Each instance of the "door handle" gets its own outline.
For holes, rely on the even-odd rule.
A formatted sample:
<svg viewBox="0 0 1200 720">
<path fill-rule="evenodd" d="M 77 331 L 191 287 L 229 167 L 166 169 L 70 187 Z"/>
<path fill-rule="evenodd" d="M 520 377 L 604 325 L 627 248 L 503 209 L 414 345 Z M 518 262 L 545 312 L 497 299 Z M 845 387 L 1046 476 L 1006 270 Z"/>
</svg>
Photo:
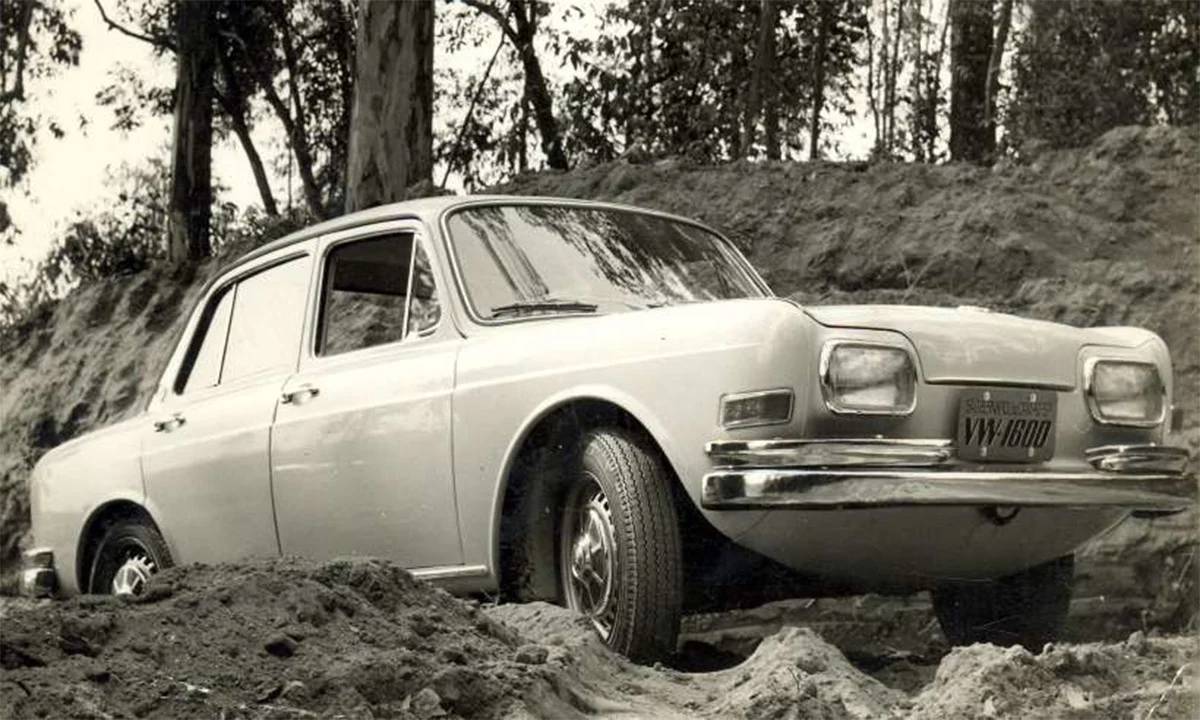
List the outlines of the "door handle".
<svg viewBox="0 0 1200 720">
<path fill-rule="evenodd" d="M 181 413 L 174 413 L 168 418 L 154 422 L 154 428 L 156 432 L 171 432 L 177 429 L 186 423 L 186 419 Z"/>
<path fill-rule="evenodd" d="M 292 404 L 299 405 L 304 403 L 320 394 L 319 388 L 305 384 L 291 391 L 284 392 L 280 401 L 284 404 Z"/>
</svg>

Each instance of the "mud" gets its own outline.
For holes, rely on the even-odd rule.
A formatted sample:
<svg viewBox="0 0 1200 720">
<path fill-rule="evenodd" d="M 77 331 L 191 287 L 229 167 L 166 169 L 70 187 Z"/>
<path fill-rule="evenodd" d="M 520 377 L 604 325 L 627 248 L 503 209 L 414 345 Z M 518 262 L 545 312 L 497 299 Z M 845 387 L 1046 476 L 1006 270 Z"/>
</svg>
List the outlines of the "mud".
<svg viewBox="0 0 1200 720">
<path fill-rule="evenodd" d="M 55 602 L 12 600 L 0 607 L 0 708 L 11 718 L 295 718 L 300 717 L 393 718 L 853 718 L 1038 717 L 1193 718 L 1198 713 L 1195 638 L 1161 638 L 1136 632 L 1123 642 L 1055 645 L 1040 654 L 980 645 L 948 651 L 920 601 L 865 598 L 854 603 L 804 602 L 781 615 L 771 609 L 739 615 L 741 629 L 722 639 L 713 633 L 729 632 L 728 616 L 689 619 L 681 653 L 667 665 L 638 666 L 607 650 L 582 617 L 546 604 L 490 606 L 453 598 L 383 561 L 351 561 L 316 564 L 291 559 L 246 564 L 176 568 L 154 578 L 148 594 L 137 602 L 95 596 Z M 810 627 L 796 627 L 807 612 Z"/>
</svg>

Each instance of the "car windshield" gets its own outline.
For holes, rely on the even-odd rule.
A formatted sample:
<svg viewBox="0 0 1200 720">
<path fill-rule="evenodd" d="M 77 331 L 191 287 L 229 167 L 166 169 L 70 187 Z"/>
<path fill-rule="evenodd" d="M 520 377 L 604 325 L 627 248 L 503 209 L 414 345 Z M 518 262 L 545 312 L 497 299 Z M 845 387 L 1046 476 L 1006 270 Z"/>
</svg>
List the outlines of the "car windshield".
<svg viewBox="0 0 1200 720">
<path fill-rule="evenodd" d="M 762 296 L 761 290 L 718 236 L 695 226 L 644 213 L 577 206 L 533 205 L 492 205 L 466 208 L 453 213 L 448 220 L 449 236 L 472 309 L 485 320 L 537 314 L 607 312 L 713 300 Z"/>
</svg>

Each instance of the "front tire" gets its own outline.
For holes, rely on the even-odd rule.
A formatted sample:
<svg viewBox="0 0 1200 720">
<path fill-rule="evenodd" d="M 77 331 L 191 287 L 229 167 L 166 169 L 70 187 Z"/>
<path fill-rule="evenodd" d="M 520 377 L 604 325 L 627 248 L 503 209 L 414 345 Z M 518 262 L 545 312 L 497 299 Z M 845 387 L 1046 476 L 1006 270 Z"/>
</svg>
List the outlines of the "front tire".
<svg viewBox="0 0 1200 720">
<path fill-rule="evenodd" d="M 89 588 L 91 593 L 131 596 L 143 595 L 151 575 L 174 565 L 163 537 L 149 520 L 134 516 L 119 519 L 107 527 L 97 546 L 90 575 Z"/>
<path fill-rule="evenodd" d="M 1021 645 L 1032 652 L 1040 652 L 1046 644 L 1057 639 L 1066 620 L 1072 592 L 1074 557 L 1069 555 L 994 581 L 948 585 L 933 591 L 933 607 L 946 637 L 954 646 L 985 642 L 1003 646 Z"/>
<path fill-rule="evenodd" d="M 680 622 L 683 580 L 679 526 L 672 495 L 673 476 L 664 468 L 659 456 L 628 432 L 609 429 L 587 433 L 582 440 L 580 459 L 567 483 L 558 544 L 560 586 L 566 606 L 588 617 L 606 645 L 636 661 L 655 661 L 675 651 Z"/>
</svg>

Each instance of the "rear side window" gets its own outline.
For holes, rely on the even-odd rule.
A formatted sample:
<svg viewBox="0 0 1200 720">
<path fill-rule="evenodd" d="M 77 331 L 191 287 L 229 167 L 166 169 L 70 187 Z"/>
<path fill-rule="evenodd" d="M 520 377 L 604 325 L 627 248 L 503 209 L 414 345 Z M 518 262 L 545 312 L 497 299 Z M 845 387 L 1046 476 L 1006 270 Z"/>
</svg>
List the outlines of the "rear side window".
<svg viewBox="0 0 1200 720">
<path fill-rule="evenodd" d="M 189 393 L 258 373 L 293 370 L 298 355 L 309 277 L 310 259 L 306 256 L 272 266 L 227 286 L 211 298 L 201 318 L 175 384 L 175 393 Z"/>
<path fill-rule="evenodd" d="M 396 234 L 350 242 L 334 247 L 326 258 L 317 347 L 318 355 L 333 355 L 400 341 L 408 334 L 433 329 L 441 315 L 428 260 L 411 234 Z"/>
<path fill-rule="evenodd" d="M 238 282 L 221 377 L 222 383 L 261 373 L 291 371 L 298 358 L 306 298 L 310 276 L 308 257 L 303 257 L 274 266 Z"/>
<path fill-rule="evenodd" d="M 197 331 L 203 333 L 203 338 L 187 375 L 183 392 L 190 392 L 215 386 L 219 383 L 222 363 L 235 294 L 234 289 L 230 287 L 221 293 L 206 315 L 207 325 L 202 319 L 201 328 Z"/>
</svg>

